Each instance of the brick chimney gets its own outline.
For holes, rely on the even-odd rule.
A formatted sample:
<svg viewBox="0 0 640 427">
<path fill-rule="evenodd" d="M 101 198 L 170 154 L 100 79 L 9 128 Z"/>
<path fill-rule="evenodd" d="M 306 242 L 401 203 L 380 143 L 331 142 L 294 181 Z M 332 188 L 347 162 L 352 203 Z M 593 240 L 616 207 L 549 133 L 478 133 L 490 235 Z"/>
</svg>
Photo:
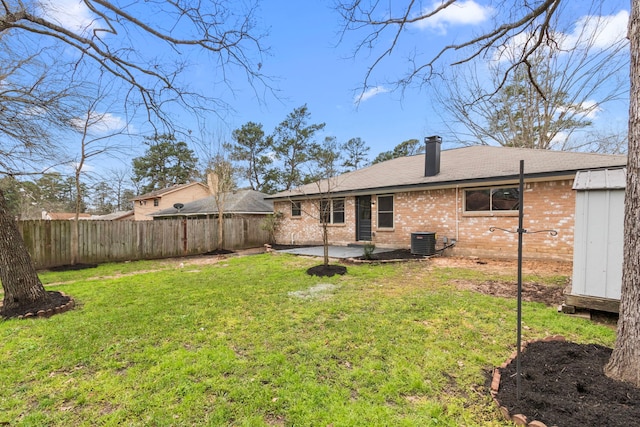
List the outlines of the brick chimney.
<svg viewBox="0 0 640 427">
<path fill-rule="evenodd" d="M 437 175 L 440 171 L 440 162 L 441 144 L 442 140 L 440 136 L 430 136 L 425 138 L 426 151 L 425 152 L 425 176 L 428 177 Z"/>
</svg>

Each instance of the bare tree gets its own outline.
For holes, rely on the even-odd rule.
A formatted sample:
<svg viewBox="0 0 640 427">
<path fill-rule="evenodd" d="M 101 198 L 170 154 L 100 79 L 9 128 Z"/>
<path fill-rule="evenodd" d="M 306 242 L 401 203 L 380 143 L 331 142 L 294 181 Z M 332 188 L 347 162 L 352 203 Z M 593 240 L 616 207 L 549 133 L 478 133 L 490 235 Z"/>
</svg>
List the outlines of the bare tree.
<svg viewBox="0 0 640 427">
<path fill-rule="evenodd" d="M 64 161 L 58 155 L 54 141 L 61 131 L 65 129 L 74 113 L 75 102 L 82 85 L 61 75 L 66 69 L 46 63 L 56 54 L 54 49 L 41 48 L 35 50 L 20 43 L 9 43 L 8 36 L 2 35 L 0 39 L 0 103 L 0 136 L 0 173 L 8 175 L 23 175 L 43 172 L 42 162 L 46 159 L 49 167 Z"/>
<path fill-rule="evenodd" d="M 218 249 L 225 249 L 224 223 L 226 212 L 226 206 L 227 198 L 232 191 L 236 189 L 236 183 L 234 178 L 235 170 L 227 152 L 222 143 L 218 152 L 210 159 L 207 171 L 207 183 L 216 203 L 218 228 L 217 232 L 218 236 Z"/>
<path fill-rule="evenodd" d="M 190 64 L 183 59 L 193 57 L 192 53 L 205 53 L 197 56 L 199 61 L 210 59 L 220 81 L 231 86 L 230 71 L 242 71 L 249 82 L 268 86 L 268 81 L 259 71 L 265 50 L 261 43 L 262 34 L 255 30 L 256 4 L 233 3 L 216 0 L 205 2 L 195 1 L 131 2 L 124 4 L 100 0 L 83 0 L 80 4 L 91 17 L 83 22 L 65 23 L 55 6 L 55 2 L 40 3 L 35 1 L 8 0 L 0 2 L 0 41 L 9 48 L 1 50 L 0 61 L 10 61 L 14 75 L 23 71 L 20 79 L 2 79 L 6 98 L 2 100 L 3 110 L 14 111 L 8 120 L 0 120 L 0 131 L 13 146 L 3 146 L 2 167 L 10 173 L 24 169 L 23 159 L 32 162 L 50 146 L 39 130 L 51 131 L 58 124 L 69 124 L 70 114 L 59 120 L 55 115 L 68 109 L 52 107 L 57 103 L 66 108 L 64 101 L 73 99 L 74 82 L 81 82 L 99 71 L 119 79 L 127 87 L 124 93 L 114 94 L 124 106 L 129 117 L 141 112 L 148 123 L 176 128 L 167 106 L 181 106 L 195 113 L 230 108 L 219 98 L 191 90 L 182 73 Z M 0 278 L 5 292 L 1 315 L 15 316 L 35 308 L 49 308 L 51 301 L 38 277 L 11 215 L 7 211 L 4 197 L 0 194 Z M 60 58 L 69 58 L 69 51 L 74 55 L 66 73 L 58 74 L 53 67 L 43 68 L 39 64 L 56 65 Z M 163 48 L 162 58 L 156 58 L 152 48 Z M 58 49 L 59 56 L 45 56 L 49 49 Z M 49 92 L 43 82 L 58 83 Z M 33 46 L 45 46 L 42 51 L 34 51 Z M 46 96 L 33 97 L 37 89 Z M 162 26 L 153 20 L 162 16 Z"/>
<path fill-rule="evenodd" d="M 71 121 L 71 126 L 80 136 L 80 151 L 73 162 L 75 189 L 75 214 L 71 237 L 71 258 L 70 262 L 73 266 L 77 263 L 79 248 L 79 216 L 82 210 L 83 191 L 82 178 L 83 172 L 86 162 L 100 156 L 115 155 L 125 148 L 112 142 L 114 137 L 124 134 L 127 130 L 128 123 L 117 119 L 114 115 L 101 109 L 110 108 L 109 104 L 103 106 L 108 94 L 112 89 L 112 85 L 103 86 L 101 81 L 95 86 L 96 94 L 87 98 L 87 105 L 82 117 L 77 117 Z"/>
<path fill-rule="evenodd" d="M 640 0 L 632 0 L 632 4 L 628 30 L 631 57 L 630 72 L 630 95 L 627 181 L 625 193 L 625 228 L 622 288 L 617 340 L 612 356 L 604 371 L 608 376 L 640 386 L 640 190 L 640 109 L 638 105 L 640 99 Z M 482 34 L 443 47 L 440 51 L 423 62 L 413 61 L 409 72 L 397 80 L 397 87 L 404 87 L 413 82 L 423 84 L 434 78 L 434 67 L 447 53 L 465 50 L 465 54 L 452 64 L 458 64 L 485 56 L 492 57 L 492 50 L 500 46 L 506 46 L 518 36 L 517 55 L 512 67 L 505 70 L 504 79 L 520 64 L 528 65 L 535 52 L 542 47 L 556 43 L 552 26 L 552 19 L 566 0 L 543 0 L 534 3 L 521 0 L 513 2 L 495 1 L 493 5 L 504 13 L 502 20 Z M 385 58 L 393 52 L 408 27 L 414 23 L 436 18 L 447 9 L 460 4 L 454 0 L 436 2 L 433 8 L 421 9 L 422 2 L 411 2 L 400 7 L 399 11 L 385 9 L 387 3 L 361 0 L 347 0 L 339 3 L 338 7 L 344 19 L 344 30 L 364 31 L 361 41 L 356 47 L 356 53 L 383 44 L 380 54 L 376 54 L 365 75 L 362 85 L 364 89 L 370 87 L 373 72 Z M 530 76 L 531 83 L 537 85 L 534 76 Z M 601 0 L 593 3 L 605 5 Z"/>
<path fill-rule="evenodd" d="M 596 45 L 598 34 L 597 17 L 588 17 L 583 23 L 581 33 L 570 38 L 565 31 L 557 36 L 558 44 L 544 47 L 533 53 L 527 63 L 512 64 L 508 54 L 503 53 L 492 62 L 476 64 L 469 64 L 450 70 L 450 76 L 443 77 L 443 84 L 435 87 L 436 97 L 443 112 L 444 123 L 449 125 L 450 137 L 465 145 L 476 144 L 511 146 L 543 149 L 572 150 L 589 149 L 592 144 L 584 144 L 584 138 L 572 138 L 574 133 L 592 125 L 592 118 L 607 104 L 627 95 L 628 83 L 617 78 L 628 65 L 627 44 L 625 39 L 613 40 L 609 46 Z M 512 73 L 505 79 L 504 74 L 506 69 L 512 69 Z M 484 74 L 488 72 L 490 78 L 488 82 Z M 531 84 L 531 76 L 537 84 Z"/>
<path fill-rule="evenodd" d="M 102 181 L 108 183 L 114 194 L 115 202 L 115 210 L 120 211 L 132 209 L 128 200 L 127 194 L 134 195 L 136 194 L 130 184 L 132 181 L 131 176 L 133 171 L 128 167 L 122 166 L 120 167 L 113 168 L 107 171 L 106 175 L 101 178 Z"/>
<path fill-rule="evenodd" d="M 323 252 L 323 263 L 325 267 L 329 267 L 329 224 L 333 223 L 332 216 L 339 215 L 343 215 L 343 220 L 345 211 L 344 199 L 334 199 L 333 195 L 337 185 L 336 181 L 341 172 L 340 167 L 340 162 L 342 158 L 339 145 L 335 137 L 326 137 L 323 144 L 314 146 L 311 153 L 313 159 L 312 169 L 309 175 L 313 177 L 318 189 L 318 209 L 322 230 Z"/>
</svg>

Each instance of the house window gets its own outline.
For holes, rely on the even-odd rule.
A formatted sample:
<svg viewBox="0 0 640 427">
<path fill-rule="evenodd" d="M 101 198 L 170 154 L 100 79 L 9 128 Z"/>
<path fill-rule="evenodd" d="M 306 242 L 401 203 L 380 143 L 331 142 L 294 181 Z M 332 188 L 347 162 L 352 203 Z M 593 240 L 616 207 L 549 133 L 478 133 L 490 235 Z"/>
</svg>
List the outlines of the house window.
<svg viewBox="0 0 640 427">
<path fill-rule="evenodd" d="M 465 190 L 465 211 L 470 212 L 485 212 L 508 211 L 517 211 L 519 208 L 519 189 L 516 187 L 495 187 L 491 188 L 469 190 Z"/>
<path fill-rule="evenodd" d="M 378 228 L 394 228 L 394 199 L 392 195 L 388 195 L 386 196 L 378 196 L 377 199 L 378 211 L 377 209 L 378 217 Z"/>
<path fill-rule="evenodd" d="M 301 215 L 302 210 L 301 209 L 301 201 L 292 201 L 291 204 L 291 216 L 294 217 L 300 217 Z"/>
<path fill-rule="evenodd" d="M 157 198 L 153 200 L 154 207 L 158 207 L 159 205 L 159 198 L 158 200 Z"/>
<path fill-rule="evenodd" d="M 345 203 L 344 199 L 335 199 L 331 200 L 320 200 L 320 222 L 330 224 L 343 224 L 345 221 Z"/>
</svg>

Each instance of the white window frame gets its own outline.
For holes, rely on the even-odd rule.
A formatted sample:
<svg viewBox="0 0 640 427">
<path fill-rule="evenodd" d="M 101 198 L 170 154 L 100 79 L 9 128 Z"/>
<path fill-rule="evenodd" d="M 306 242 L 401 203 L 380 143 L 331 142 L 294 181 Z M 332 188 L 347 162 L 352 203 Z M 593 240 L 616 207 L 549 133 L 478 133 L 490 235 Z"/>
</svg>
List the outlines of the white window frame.
<svg viewBox="0 0 640 427">
<path fill-rule="evenodd" d="M 379 195 L 376 197 L 377 207 L 376 218 L 377 216 L 377 229 L 394 229 L 395 223 L 395 198 L 393 194 L 389 194 L 387 195 Z M 382 211 L 381 208 L 380 199 L 389 197 L 391 198 L 392 208 L 389 212 L 388 210 Z M 381 224 L 380 217 L 381 213 L 386 215 L 391 214 L 391 226 L 384 225 L 383 227 Z"/>
<path fill-rule="evenodd" d="M 322 203 L 329 203 L 328 221 L 325 223 L 333 225 L 336 224 L 341 225 L 346 223 L 346 198 L 336 198 L 334 199 L 323 199 L 319 201 L 319 220 L 322 225 L 323 220 L 322 216 L 323 214 L 323 210 Z M 336 213 L 342 213 L 342 221 L 336 221 L 335 219 Z M 342 210 L 336 210 L 335 204 L 340 201 L 342 202 Z"/>
</svg>

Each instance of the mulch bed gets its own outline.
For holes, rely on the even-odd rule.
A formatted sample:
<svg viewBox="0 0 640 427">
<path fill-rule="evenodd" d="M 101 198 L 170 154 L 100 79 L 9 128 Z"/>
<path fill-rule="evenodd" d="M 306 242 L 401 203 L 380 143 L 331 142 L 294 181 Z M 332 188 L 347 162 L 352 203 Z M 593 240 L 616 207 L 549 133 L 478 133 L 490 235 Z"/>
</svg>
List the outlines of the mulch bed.
<svg viewBox="0 0 640 427">
<path fill-rule="evenodd" d="M 47 317 L 57 312 L 54 310 L 67 306 L 72 301 L 71 297 L 57 291 L 47 291 L 49 299 L 46 304 L 38 303 L 27 306 L 23 306 L 18 310 L 15 309 L 11 310 L 4 310 L 2 306 L 0 306 L 0 315 L 5 319 L 17 317 L 23 317 L 38 316 L 40 312 L 42 317 L 43 316 Z"/>
<path fill-rule="evenodd" d="M 235 251 L 224 249 L 215 249 L 215 250 L 207 252 L 201 255 L 208 255 L 206 256 L 213 255 L 227 255 L 235 253 L 233 252 Z"/>
<path fill-rule="evenodd" d="M 92 268 L 96 268 L 99 264 L 76 263 L 78 264 L 68 264 L 59 266 L 51 267 L 47 270 L 57 272 L 80 270 Z"/>
<path fill-rule="evenodd" d="M 353 259 L 362 260 L 378 261 L 401 260 L 418 260 L 425 259 L 425 256 L 421 255 L 412 254 L 409 249 L 397 249 L 392 251 L 376 253 L 371 255 L 367 258 L 363 256 L 355 258 Z"/>
<path fill-rule="evenodd" d="M 501 406 L 506 407 L 510 415 L 524 414 L 529 422 L 538 421 L 550 426 L 626 427 L 640 425 L 640 389 L 629 384 L 612 380 L 604 375 L 603 368 L 608 362 L 612 349 L 594 344 L 579 344 L 563 341 L 536 341 L 528 344 L 520 354 L 521 368 L 521 397 L 517 400 L 516 359 L 500 370 L 500 382 L 498 391 L 495 397 Z"/>
<path fill-rule="evenodd" d="M 307 270 L 307 274 L 309 275 L 321 277 L 331 277 L 335 275 L 342 275 L 346 274 L 347 270 L 346 266 L 331 264 L 326 266 L 324 264 L 312 267 Z"/>
</svg>

